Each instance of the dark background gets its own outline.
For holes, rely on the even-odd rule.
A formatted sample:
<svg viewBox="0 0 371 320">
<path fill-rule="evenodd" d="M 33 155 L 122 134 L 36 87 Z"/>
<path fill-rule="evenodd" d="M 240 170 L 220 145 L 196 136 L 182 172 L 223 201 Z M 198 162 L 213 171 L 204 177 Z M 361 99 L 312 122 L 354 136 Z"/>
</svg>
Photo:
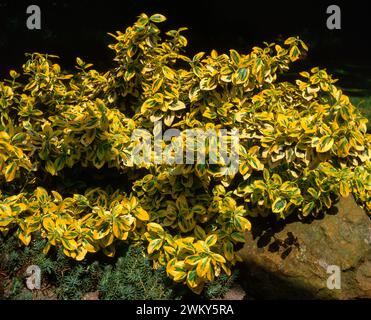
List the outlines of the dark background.
<svg viewBox="0 0 371 320">
<path fill-rule="evenodd" d="M 371 17 L 366 1 L 355 0 L 351 1 L 273 1 L 264 0 L 253 1 L 247 0 L 243 1 L 227 0 L 223 1 L 187 0 L 182 1 L 172 0 L 151 0 L 91 1 L 83 0 L 77 1 L 55 0 L 46 1 L 30 0 L 0 0 L 0 78 L 6 77 L 10 69 L 19 69 L 25 60 L 24 52 L 39 52 L 60 55 L 60 62 L 67 70 L 74 66 L 76 55 L 93 64 L 100 70 L 111 66 L 113 54 L 106 46 L 113 40 L 107 33 L 122 30 L 133 23 L 138 15 L 144 11 L 148 14 L 161 13 L 167 16 L 168 20 L 161 25 L 162 31 L 185 26 L 189 28 L 185 34 L 189 41 L 188 54 L 215 49 L 219 52 L 225 52 L 231 48 L 247 53 L 253 45 L 260 45 L 265 41 L 278 41 L 292 35 L 298 35 L 309 45 L 310 51 L 305 62 L 300 62 L 296 68 L 300 70 L 318 65 L 325 68 L 342 80 L 338 84 L 355 94 L 370 90 L 371 86 Z M 326 8 L 333 3 L 339 5 L 342 11 L 342 30 L 328 30 L 326 26 L 327 15 Z M 26 7 L 36 3 L 41 9 L 41 30 L 28 30 L 26 26 Z"/>
</svg>

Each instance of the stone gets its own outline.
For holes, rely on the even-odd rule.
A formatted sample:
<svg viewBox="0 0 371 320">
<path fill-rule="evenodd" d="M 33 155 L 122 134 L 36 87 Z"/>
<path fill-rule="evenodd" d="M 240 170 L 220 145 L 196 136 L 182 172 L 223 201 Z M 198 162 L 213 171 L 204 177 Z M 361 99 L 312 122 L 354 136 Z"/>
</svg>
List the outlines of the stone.
<svg viewBox="0 0 371 320">
<path fill-rule="evenodd" d="M 82 300 L 99 300 L 99 292 L 97 291 L 93 292 L 89 292 L 85 294 L 82 298 Z"/>
<path fill-rule="evenodd" d="M 246 298 L 246 294 L 242 287 L 237 283 L 235 283 L 229 291 L 224 295 L 223 300 L 245 300 Z"/>
<path fill-rule="evenodd" d="M 354 199 L 351 195 L 346 198 L 341 198 L 332 211 L 321 217 L 304 222 L 294 218 L 285 222 L 277 222 L 262 218 L 253 221 L 251 232 L 246 234 L 246 242 L 239 253 L 243 261 L 240 266 L 242 286 L 247 293 L 257 299 L 371 299 L 371 219 L 363 209 L 356 204 Z M 340 289 L 333 288 L 329 277 L 333 277 L 334 268 L 339 270 Z"/>
</svg>

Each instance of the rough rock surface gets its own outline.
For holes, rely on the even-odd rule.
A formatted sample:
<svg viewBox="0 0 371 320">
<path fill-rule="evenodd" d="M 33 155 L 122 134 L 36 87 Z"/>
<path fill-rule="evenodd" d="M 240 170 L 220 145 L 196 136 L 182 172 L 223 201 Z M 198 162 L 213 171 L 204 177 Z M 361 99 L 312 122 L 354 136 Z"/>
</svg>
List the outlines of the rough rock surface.
<svg viewBox="0 0 371 320">
<path fill-rule="evenodd" d="M 274 227 L 267 227 L 272 225 L 270 220 L 253 225 L 253 231 L 246 234 L 247 242 L 240 251 L 243 261 L 241 268 L 242 285 L 248 294 L 258 299 L 363 299 L 371 298 L 371 219 L 356 203 L 353 197 L 341 198 L 331 213 L 305 223 L 298 221 L 292 221 L 285 224 L 276 223 Z M 329 289 L 327 283 L 335 283 L 327 279 L 330 277 L 334 278 L 335 273 L 327 273 L 328 266 L 339 266 L 341 289 Z"/>
<path fill-rule="evenodd" d="M 99 300 L 99 292 L 97 291 L 93 292 L 89 292 L 85 294 L 82 298 L 82 300 Z"/>
</svg>

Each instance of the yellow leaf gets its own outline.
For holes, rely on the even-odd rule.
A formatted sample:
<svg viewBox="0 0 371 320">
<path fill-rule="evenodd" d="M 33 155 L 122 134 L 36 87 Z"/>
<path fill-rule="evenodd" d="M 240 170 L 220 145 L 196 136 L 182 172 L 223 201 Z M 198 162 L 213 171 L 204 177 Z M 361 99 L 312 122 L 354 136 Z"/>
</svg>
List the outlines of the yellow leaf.
<svg viewBox="0 0 371 320">
<path fill-rule="evenodd" d="M 159 233 L 164 232 L 164 230 L 161 225 L 160 225 L 156 223 L 148 223 L 147 226 L 147 230 L 154 233 Z"/>
<path fill-rule="evenodd" d="M 47 217 L 45 218 L 44 218 L 42 223 L 44 228 L 48 231 L 51 232 L 53 232 L 55 228 L 55 223 L 52 218 L 48 217 Z"/>
<path fill-rule="evenodd" d="M 51 244 L 49 243 L 47 243 L 45 247 L 43 249 L 43 254 L 45 254 L 46 255 L 49 251 L 51 247 Z"/>
<path fill-rule="evenodd" d="M 77 249 L 78 247 L 78 246 L 77 242 L 73 239 L 71 239 L 61 238 L 61 241 L 64 247 L 68 250 L 73 251 Z"/>
<path fill-rule="evenodd" d="M 209 235 L 205 240 L 205 243 L 210 247 L 216 244 L 216 243 L 218 239 L 217 235 L 215 234 L 211 234 L 213 235 Z"/>
<path fill-rule="evenodd" d="M 18 168 L 17 164 L 14 162 L 11 163 L 6 166 L 4 173 L 6 181 L 9 182 L 15 179 L 16 172 Z"/>
<path fill-rule="evenodd" d="M 242 173 L 240 174 L 244 176 L 250 169 L 250 167 L 246 161 L 242 161 L 239 166 L 239 172 Z"/>
<path fill-rule="evenodd" d="M 305 216 L 309 215 L 309 213 L 313 210 L 315 205 L 314 202 L 310 202 L 308 203 L 303 207 L 302 212 L 303 216 Z"/>
<path fill-rule="evenodd" d="M 91 144 L 94 140 L 96 135 L 96 130 L 95 128 L 93 129 L 88 129 L 86 133 L 81 137 L 80 142 L 86 147 Z M 57 160 L 59 159 L 58 157 Z"/>
<path fill-rule="evenodd" d="M 111 233 L 109 233 L 110 229 L 108 228 L 107 227 L 108 233 L 107 231 L 106 236 L 99 240 L 99 243 L 101 247 L 105 248 L 111 246 L 113 243 L 115 239 L 114 235 Z"/>
<path fill-rule="evenodd" d="M 154 94 L 159 90 L 163 83 L 163 78 L 159 78 L 155 80 L 152 85 L 152 93 Z"/>
<path fill-rule="evenodd" d="M 350 192 L 349 184 L 347 182 L 341 181 L 340 182 L 339 187 L 341 196 L 344 197 L 348 197 Z"/>
<path fill-rule="evenodd" d="M 78 261 L 82 261 L 85 257 L 87 253 L 87 250 L 83 247 L 79 247 L 77 251 L 77 254 L 75 258 Z"/>
<path fill-rule="evenodd" d="M 12 215 L 12 211 L 10 206 L 6 204 L 0 204 L 0 214 L 4 214 L 8 216 L 11 216 Z"/>
<path fill-rule="evenodd" d="M 57 174 L 56 170 L 52 161 L 50 160 L 48 160 L 45 166 L 46 171 L 50 173 L 50 174 L 54 176 L 55 175 Z"/>
<path fill-rule="evenodd" d="M 216 261 L 222 263 L 226 263 L 226 261 L 225 259 L 222 255 L 218 254 L 214 254 L 216 253 L 212 254 L 212 258 Z"/>
<path fill-rule="evenodd" d="M 172 80 L 175 78 L 175 72 L 173 70 L 166 66 L 163 66 L 162 69 L 164 75 L 167 79 Z"/>
<path fill-rule="evenodd" d="M 10 76 L 14 79 L 18 77 L 20 75 L 14 70 L 10 70 L 9 75 L 10 73 Z"/>
<path fill-rule="evenodd" d="M 201 257 L 199 255 L 195 254 L 196 255 L 187 256 L 185 260 L 184 259 L 185 264 L 190 265 L 192 266 L 197 264 L 200 261 Z"/>
<path fill-rule="evenodd" d="M 116 249 L 114 245 L 112 245 L 105 247 L 103 250 L 103 252 L 106 256 L 110 257 L 114 257 L 116 252 Z"/>
<path fill-rule="evenodd" d="M 121 238 L 121 233 L 120 226 L 117 220 L 114 220 L 112 226 L 112 230 L 115 237 L 119 239 Z"/>
<path fill-rule="evenodd" d="M 150 17 L 149 19 L 154 22 L 156 23 L 160 23 L 166 20 L 166 17 L 163 15 L 159 14 L 155 14 L 151 16 Z"/>
<path fill-rule="evenodd" d="M 25 233 L 20 232 L 18 236 L 20 240 L 24 243 L 24 245 L 28 246 L 31 240 L 31 235 L 23 234 Z"/>
<path fill-rule="evenodd" d="M 34 193 L 38 201 L 42 202 L 46 200 L 48 195 L 47 191 L 43 188 L 41 187 L 37 187 Z"/>
<path fill-rule="evenodd" d="M 14 223 L 14 218 L 12 217 L 0 217 L 0 227 L 4 228 L 5 227 L 10 226 L 8 225 L 12 223 L 13 221 Z"/>
<path fill-rule="evenodd" d="M 226 241 L 223 245 L 223 251 L 224 255 L 228 261 L 232 261 L 234 257 L 234 252 L 233 243 L 230 241 Z"/>
<path fill-rule="evenodd" d="M 165 246 L 163 247 L 166 252 L 171 255 L 175 255 L 176 253 L 176 251 L 173 247 L 169 246 Z"/>
<path fill-rule="evenodd" d="M 334 139 L 330 136 L 328 135 L 324 135 L 326 136 L 321 137 L 318 142 L 316 146 L 316 151 L 320 153 L 323 153 L 329 151 L 332 147 L 334 143 Z"/>
<path fill-rule="evenodd" d="M 186 104 L 185 106 L 184 102 L 178 100 L 178 101 L 175 102 L 171 105 L 169 107 L 170 110 L 177 111 L 183 109 L 187 108 L 186 107 Z"/>
<path fill-rule="evenodd" d="M 230 54 L 231 60 L 232 60 L 234 64 L 238 66 L 240 62 L 240 56 L 238 52 L 236 50 L 232 49 L 230 50 Z"/>
<path fill-rule="evenodd" d="M 144 221 L 148 221 L 150 219 L 149 215 L 147 211 L 140 207 L 138 207 L 135 211 L 135 215 L 139 220 Z"/>
<path fill-rule="evenodd" d="M 300 53 L 300 51 L 298 47 L 294 45 L 294 46 L 291 47 L 289 54 L 291 61 L 293 61 L 293 62 L 299 59 Z"/>
<path fill-rule="evenodd" d="M 250 232 L 251 228 L 251 224 L 249 220 L 243 217 L 239 217 L 240 222 L 242 227 L 242 231 L 247 230 L 249 230 Z"/>
<path fill-rule="evenodd" d="M 198 280 L 197 274 L 195 269 L 189 271 L 187 275 L 187 285 L 192 289 L 196 288 L 197 287 L 199 283 L 199 278 Z"/>
<path fill-rule="evenodd" d="M 198 263 L 196 269 L 197 277 L 198 275 L 201 279 L 207 273 L 209 268 L 211 267 L 210 262 L 210 258 L 202 258 Z"/>
<path fill-rule="evenodd" d="M 148 253 L 149 254 L 153 253 L 155 251 L 159 250 L 161 247 L 163 243 L 163 240 L 161 239 L 155 239 L 151 241 L 150 241 L 147 249 Z"/>
</svg>

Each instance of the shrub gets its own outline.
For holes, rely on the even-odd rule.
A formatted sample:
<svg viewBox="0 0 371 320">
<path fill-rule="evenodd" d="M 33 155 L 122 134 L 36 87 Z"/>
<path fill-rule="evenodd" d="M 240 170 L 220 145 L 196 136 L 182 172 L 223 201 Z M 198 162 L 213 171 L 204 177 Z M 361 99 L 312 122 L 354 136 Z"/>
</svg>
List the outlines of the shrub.
<svg viewBox="0 0 371 320">
<path fill-rule="evenodd" d="M 290 37 L 282 44 L 266 43 L 263 48 L 254 47 L 248 55 L 232 50 L 221 55 L 214 50 L 207 56 L 203 51 L 190 58 L 183 53 L 188 41 L 182 34 L 185 28 L 169 31 L 163 36 L 156 25 L 166 19 L 160 14 L 149 16 L 142 14 L 136 22 L 124 32 L 113 34 L 115 42 L 109 46 L 115 53 L 115 67 L 105 72 L 94 70 L 92 65 L 77 57 L 76 73 L 68 74 L 55 62 L 56 56 L 36 53 L 30 55 L 21 72 L 11 71 L 10 78 L 0 83 L 0 178 L 3 183 L 0 204 L 0 229 L 3 233 L 14 232 L 26 246 L 36 231 L 46 240 L 45 253 L 53 246 L 61 247 L 66 255 L 77 260 L 85 259 L 86 254 L 102 250 L 107 256 L 114 256 L 117 242 L 137 243 L 145 242 L 155 268 L 166 266 L 166 272 L 174 281 L 185 283 L 198 294 L 202 291 L 204 284 L 212 281 L 224 272 L 230 276 L 232 266 L 240 259 L 235 251 L 237 244 L 244 242 L 244 232 L 250 229 L 249 216 L 272 214 L 281 220 L 294 213 L 302 218 L 329 209 L 339 196 L 347 196 L 352 192 L 358 201 L 370 213 L 370 137 L 367 133 L 367 121 L 335 84 L 336 80 L 324 70 L 317 67 L 301 73 L 295 82 L 286 81 L 282 76 L 293 62 L 301 58 L 308 48 L 298 37 Z M 238 169 L 232 171 L 224 157 L 211 160 L 213 142 L 209 139 L 207 145 L 192 147 L 208 160 L 204 163 L 179 164 L 173 161 L 176 147 L 183 141 L 185 132 L 190 129 L 228 131 L 225 141 L 217 141 L 218 156 L 224 151 L 232 152 L 233 129 L 238 129 Z M 128 188 L 97 187 L 91 180 L 89 189 L 71 193 L 53 190 L 50 176 L 58 176 L 63 180 L 67 169 L 77 166 L 95 168 L 103 177 L 109 168 L 114 168 Z M 151 161 L 145 161 L 139 156 L 145 132 L 152 131 L 149 136 L 150 142 L 168 128 L 181 130 L 181 136 L 159 143 L 168 162 L 157 161 L 157 155 L 151 149 L 146 155 Z M 139 128 L 144 135 L 133 139 Z"/>
<path fill-rule="evenodd" d="M 37 236 L 32 240 L 32 244 L 26 247 L 20 248 L 18 239 L 14 234 L 4 238 L 0 236 L 0 299 L 48 299 L 53 298 L 64 299 L 81 299 L 88 293 L 97 292 L 100 299 L 132 299 L 143 300 L 178 299 L 192 297 L 188 288 L 175 284 L 167 277 L 164 267 L 156 270 L 152 268 L 144 246 L 130 246 L 126 248 L 120 248 L 118 259 L 108 260 L 96 255 L 81 262 L 69 258 L 64 255 L 62 249 L 56 250 L 45 256 L 42 251 L 46 241 Z M 223 275 L 213 282 L 207 285 L 201 298 L 206 299 L 222 297 L 231 287 L 236 279 L 237 273 L 235 270 L 231 277 Z M 40 267 L 42 276 L 42 288 L 32 292 L 25 288 L 26 276 L 25 270 L 31 265 L 36 265 Z"/>
</svg>

